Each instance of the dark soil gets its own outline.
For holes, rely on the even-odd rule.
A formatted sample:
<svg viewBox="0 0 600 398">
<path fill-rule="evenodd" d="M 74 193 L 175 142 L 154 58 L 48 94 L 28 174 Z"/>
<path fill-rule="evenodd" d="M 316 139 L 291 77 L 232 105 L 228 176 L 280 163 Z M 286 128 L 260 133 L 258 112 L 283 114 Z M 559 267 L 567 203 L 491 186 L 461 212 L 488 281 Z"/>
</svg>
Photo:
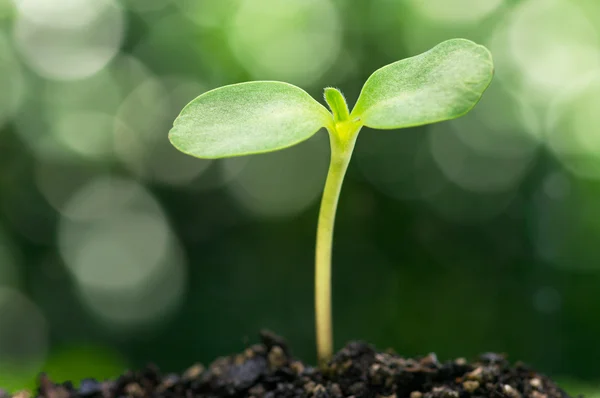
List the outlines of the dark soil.
<svg viewBox="0 0 600 398">
<path fill-rule="evenodd" d="M 220 397 L 291 398 L 299 397 L 332 398 L 350 397 L 359 398 L 530 398 L 568 398 L 567 394 L 555 385 L 551 380 L 519 363 L 512 365 L 501 355 L 490 353 L 481 355 L 477 361 L 470 363 L 461 358 L 447 362 L 439 362 L 435 354 L 413 359 L 402 357 L 390 351 L 379 352 L 369 345 L 361 342 L 352 342 L 336 354 L 326 369 L 320 370 L 293 358 L 285 341 L 265 331 L 261 336 L 262 343 L 250 347 L 240 354 L 218 359 L 206 369 L 200 364 L 193 366 L 181 374 L 162 374 L 154 365 L 137 372 L 127 372 L 116 380 L 101 382 L 89 379 L 82 381 L 78 390 L 69 382 L 57 384 L 44 375 L 40 379 L 39 397 L 50 398 L 87 397 L 184 397 L 188 398 L 197 397 L 215 398 Z"/>
</svg>

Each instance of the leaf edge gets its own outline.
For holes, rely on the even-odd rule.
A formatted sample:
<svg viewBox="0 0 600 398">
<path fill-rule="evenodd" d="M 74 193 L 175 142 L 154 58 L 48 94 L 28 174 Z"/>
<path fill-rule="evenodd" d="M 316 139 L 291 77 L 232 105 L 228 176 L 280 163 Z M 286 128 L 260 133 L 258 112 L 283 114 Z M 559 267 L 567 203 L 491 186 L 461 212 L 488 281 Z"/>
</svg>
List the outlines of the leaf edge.
<svg viewBox="0 0 600 398">
<path fill-rule="evenodd" d="M 418 127 L 457 119 L 469 113 L 479 102 L 491 84 L 495 75 L 495 67 L 492 53 L 485 45 L 477 43 L 471 40 L 463 38 L 452 38 L 439 43 L 430 49 L 420 54 L 414 56 L 418 56 L 431 51 L 441 45 L 453 41 L 463 41 L 472 44 L 476 47 L 485 50 L 490 59 L 490 69 L 489 80 L 475 102 L 463 112 L 449 118 L 443 118 L 425 122 L 402 125 L 401 127 L 393 126 L 380 126 L 374 127 L 362 122 L 364 112 L 359 114 L 355 114 L 356 105 L 358 104 L 365 87 L 371 78 L 378 72 L 392 66 L 393 64 L 412 58 L 410 57 L 399 60 L 383 66 L 374 71 L 364 83 L 355 105 L 350 113 L 350 117 L 354 119 L 359 118 L 363 126 L 373 129 L 382 130 L 391 130 Z"/>
<path fill-rule="evenodd" d="M 290 83 L 272 80 L 257 80 L 255 81 L 248 81 L 221 86 L 207 91 L 199 95 L 187 103 L 182 109 L 174 120 L 173 125 L 170 129 L 167 135 L 168 140 L 175 149 L 184 154 L 199 159 L 211 160 L 231 158 L 275 152 L 281 150 L 287 149 L 303 142 L 311 138 L 322 129 L 325 128 L 328 130 L 335 128 L 335 124 L 332 113 L 322 104 L 307 92 L 303 89 Z M 324 123 L 316 130 L 307 136 L 288 145 L 272 149 L 239 153 L 233 155 L 213 156 L 199 156 L 181 148 L 174 140 L 173 132 L 179 119 L 187 108 L 195 101 L 201 97 L 215 91 L 230 87 L 256 83 L 273 83 L 285 85 L 301 91 L 306 96 L 312 100 L 319 106 L 320 110 L 324 112 Z"/>
</svg>

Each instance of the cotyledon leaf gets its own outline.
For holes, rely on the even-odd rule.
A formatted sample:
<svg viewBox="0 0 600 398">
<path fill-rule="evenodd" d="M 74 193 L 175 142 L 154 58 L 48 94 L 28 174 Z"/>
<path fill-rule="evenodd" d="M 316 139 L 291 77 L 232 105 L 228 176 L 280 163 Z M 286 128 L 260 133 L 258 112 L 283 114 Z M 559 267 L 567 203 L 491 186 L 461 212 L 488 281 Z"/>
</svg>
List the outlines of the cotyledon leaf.
<svg viewBox="0 0 600 398">
<path fill-rule="evenodd" d="M 185 153 L 200 158 L 218 158 L 268 152 L 289 147 L 307 139 L 316 133 L 321 127 L 332 127 L 333 118 L 330 112 L 302 89 L 287 83 L 271 81 L 255 81 L 225 86 L 205 93 L 193 100 L 182 110 L 169 134 L 170 141 L 176 148 Z"/>
<path fill-rule="evenodd" d="M 374 72 L 365 83 L 351 115 L 354 118 L 360 118 L 363 125 L 373 128 L 391 129 L 417 126 L 456 118 L 465 114 L 475 106 L 492 80 L 493 74 L 493 63 L 491 54 L 485 47 L 465 39 L 453 39 L 441 43 L 425 53 L 390 64 Z"/>
</svg>

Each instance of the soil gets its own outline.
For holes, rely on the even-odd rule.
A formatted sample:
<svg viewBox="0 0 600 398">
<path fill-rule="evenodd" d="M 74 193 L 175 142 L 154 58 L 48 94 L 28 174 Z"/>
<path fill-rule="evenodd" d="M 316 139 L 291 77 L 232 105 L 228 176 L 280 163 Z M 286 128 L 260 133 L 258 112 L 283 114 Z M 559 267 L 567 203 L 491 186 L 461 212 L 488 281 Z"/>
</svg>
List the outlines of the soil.
<svg viewBox="0 0 600 398">
<path fill-rule="evenodd" d="M 343 397 L 366 398 L 566 398 L 570 397 L 551 380 L 520 363 L 511 365 L 503 355 L 491 353 L 484 354 L 471 364 L 462 358 L 442 363 L 433 353 L 421 358 L 404 358 L 391 351 L 380 352 L 364 342 L 351 342 L 336 354 L 326 368 L 322 370 L 303 363 L 293 357 L 285 341 L 272 333 L 262 332 L 261 344 L 253 345 L 240 354 L 217 359 L 207 369 L 198 363 L 181 374 L 162 374 L 154 365 L 137 372 L 128 371 L 114 381 L 99 382 L 92 379 L 83 380 L 76 389 L 71 382 L 55 383 L 45 375 L 40 377 L 39 397 L 52 398 L 86 397 L 95 398 L 130 397 L 134 398 L 151 397 L 195 397 L 216 398 L 221 397 L 288 398 L 339 398 Z"/>
</svg>

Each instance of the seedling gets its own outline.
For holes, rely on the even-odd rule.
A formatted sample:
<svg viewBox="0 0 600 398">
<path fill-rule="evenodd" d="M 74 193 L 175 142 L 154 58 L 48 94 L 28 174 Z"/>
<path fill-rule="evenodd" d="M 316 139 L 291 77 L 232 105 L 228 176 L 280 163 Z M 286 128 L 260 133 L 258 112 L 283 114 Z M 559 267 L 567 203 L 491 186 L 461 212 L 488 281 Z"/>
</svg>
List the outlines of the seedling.
<svg viewBox="0 0 600 398">
<path fill-rule="evenodd" d="M 331 307 L 331 256 L 335 215 L 344 177 L 360 130 L 364 126 L 376 129 L 397 129 L 424 125 L 457 118 L 469 112 L 479 100 L 491 81 L 493 74 L 493 62 L 490 52 L 484 47 L 464 39 L 451 39 L 422 54 L 390 64 L 374 72 L 367 80 L 351 113 L 342 92 L 334 88 L 325 88 L 324 96 L 331 112 L 300 88 L 286 83 L 273 81 L 257 81 L 224 86 L 202 94 L 187 105 L 175 121 L 169 136 L 171 143 L 182 152 L 200 158 L 221 158 L 269 152 L 293 146 L 307 139 L 323 127 L 329 132 L 331 153 L 329 169 L 322 198 L 317 229 L 315 272 L 315 300 L 317 351 L 319 362 L 324 365 L 331 357 L 333 348 Z"/>
</svg>

